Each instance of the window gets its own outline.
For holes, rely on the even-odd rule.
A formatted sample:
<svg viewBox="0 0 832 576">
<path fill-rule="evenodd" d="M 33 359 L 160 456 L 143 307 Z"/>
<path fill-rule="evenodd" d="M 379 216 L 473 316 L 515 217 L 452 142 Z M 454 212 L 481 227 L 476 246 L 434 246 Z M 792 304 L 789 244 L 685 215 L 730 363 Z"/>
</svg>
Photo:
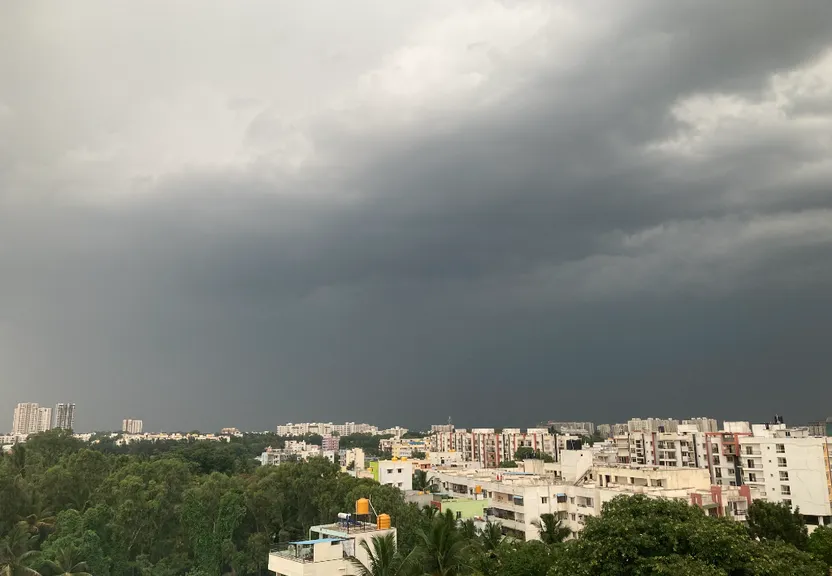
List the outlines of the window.
<svg viewBox="0 0 832 576">
<path fill-rule="evenodd" d="M 402 469 L 400 468 L 398 468 L 397 471 L 397 473 L 401 474 L 402 473 Z"/>
<path fill-rule="evenodd" d="M 778 457 L 777 461 L 778 463 L 778 467 L 787 467 L 787 459 L 783 457 Z"/>
<path fill-rule="evenodd" d="M 747 461 L 747 465 L 746 467 L 750 469 L 754 469 L 755 467 L 754 461 L 750 459 L 748 460 Z"/>
<path fill-rule="evenodd" d="M 748 478 L 748 482 L 752 482 L 753 483 L 757 481 L 755 473 L 749 473 Z"/>
<path fill-rule="evenodd" d="M 753 447 L 751 446 L 746 446 L 746 454 L 751 455 L 753 454 Z"/>
<path fill-rule="evenodd" d="M 541 497 L 541 504 L 547 504 L 548 502 L 548 497 Z"/>
<path fill-rule="evenodd" d="M 575 499 L 574 497 L 570 497 L 569 500 L 570 500 L 570 504 L 574 504 L 575 503 Z"/>
<path fill-rule="evenodd" d="M 783 444 L 776 444 L 776 452 L 780 454 L 786 453 L 785 452 L 785 445 Z"/>
<path fill-rule="evenodd" d="M 788 485 L 781 485 L 781 495 L 791 495 L 790 488 L 790 486 Z"/>
<path fill-rule="evenodd" d="M 572 514 L 570 514 L 572 522 L 576 520 L 576 516 L 573 512 Z"/>
<path fill-rule="evenodd" d="M 457 519 L 461 519 L 462 515 L 461 511 L 457 511 L 456 513 L 456 517 Z"/>
<path fill-rule="evenodd" d="M 789 475 L 788 471 L 780 471 L 779 474 L 779 479 L 782 481 L 789 481 Z"/>
<path fill-rule="evenodd" d="M 393 473 L 393 469 L 391 468 L 392 469 L 388 469 L 386 470 L 388 474 L 392 474 Z"/>
</svg>

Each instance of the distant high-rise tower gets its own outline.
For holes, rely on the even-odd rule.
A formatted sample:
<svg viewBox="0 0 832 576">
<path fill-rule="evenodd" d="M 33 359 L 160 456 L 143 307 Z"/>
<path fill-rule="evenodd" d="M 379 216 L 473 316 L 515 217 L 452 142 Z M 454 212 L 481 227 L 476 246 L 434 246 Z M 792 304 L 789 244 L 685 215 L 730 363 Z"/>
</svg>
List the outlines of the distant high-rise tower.
<svg viewBox="0 0 832 576">
<path fill-rule="evenodd" d="M 39 405 L 36 403 L 19 403 L 14 411 L 13 424 L 11 433 L 14 435 L 22 435 L 31 433 L 35 431 L 37 426 Z"/>
<path fill-rule="evenodd" d="M 142 420 L 136 419 L 128 419 L 123 419 L 122 431 L 129 434 L 141 434 L 143 430 L 143 424 Z"/>
<path fill-rule="evenodd" d="M 36 433 L 51 429 L 51 416 L 52 412 L 50 408 L 42 408 L 36 403 L 19 403 L 14 411 L 13 425 L 11 434 L 16 435 L 23 435 Z"/>
<path fill-rule="evenodd" d="M 57 403 L 55 410 L 55 424 L 54 428 L 65 429 L 73 429 L 74 425 L 74 421 L 75 403 Z"/>
<path fill-rule="evenodd" d="M 37 431 L 40 432 L 50 430 L 52 427 L 52 408 L 44 407 L 40 407 L 38 410 L 38 420 Z"/>
</svg>

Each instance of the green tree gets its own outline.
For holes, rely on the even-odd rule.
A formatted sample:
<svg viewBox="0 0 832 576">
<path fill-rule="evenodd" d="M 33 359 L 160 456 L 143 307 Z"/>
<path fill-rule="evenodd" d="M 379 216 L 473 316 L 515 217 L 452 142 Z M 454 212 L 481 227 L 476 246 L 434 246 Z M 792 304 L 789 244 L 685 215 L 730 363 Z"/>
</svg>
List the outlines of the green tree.
<svg viewBox="0 0 832 576">
<path fill-rule="evenodd" d="M 480 543 L 483 549 L 488 552 L 496 551 L 500 546 L 503 540 L 502 527 L 500 524 L 488 520 L 480 533 Z"/>
<path fill-rule="evenodd" d="M 818 526 L 809 536 L 807 546 L 807 551 L 815 558 L 825 563 L 828 567 L 832 567 L 832 527 L 826 526 Z"/>
<path fill-rule="evenodd" d="M 32 566 L 39 556 L 39 552 L 31 550 L 33 539 L 24 526 L 18 525 L 5 537 L 0 540 L 0 576 L 41 576 Z"/>
<path fill-rule="evenodd" d="M 81 560 L 75 549 L 68 547 L 59 549 L 55 560 L 46 560 L 45 565 L 50 571 L 52 576 L 92 576 L 88 571 L 87 563 Z"/>
<path fill-rule="evenodd" d="M 420 540 L 419 553 L 423 559 L 425 572 L 431 576 L 457 576 L 464 573 L 467 566 L 468 543 L 464 541 L 455 527 L 452 516 L 450 522 L 445 515 L 438 515 L 431 523 L 428 529 L 419 531 Z"/>
<path fill-rule="evenodd" d="M 790 507 L 781 503 L 772 503 L 756 499 L 749 507 L 747 517 L 749 532 L 753 538 L 758 538 L 762 540 L 779 540 L 791 544 L 799 549 L 804 550 L 808 542 L 808 529 L 799 510 L 792 511 Z"/>
<path fill-rule="evenodd" d="M 540 515 L 540 519 L 533 519 L 532 524 L 539 530 L 540 539 L 546 544 L 551 544 L 560 543 L 570 537 L 572 533 L 571 529 L 563 525 L 560 520 L 550 513 L 545 513 Z"/>
<path fill-rule="evenodd" d="M 372 546 L 368 545 L 366 540 L 361 541 L 360 546 L 368 557 L 368 564 L 364 564 L 357 557 L 351 557 L 350 561 L 357 571 L 358 576 L 403 576 L 414 573 L 416 567 L 414 552 L 403 558 L 397 549 L 395 538 L 392 532 L 381 536 L 373 536 L 371 540 Z"/>
</svg>

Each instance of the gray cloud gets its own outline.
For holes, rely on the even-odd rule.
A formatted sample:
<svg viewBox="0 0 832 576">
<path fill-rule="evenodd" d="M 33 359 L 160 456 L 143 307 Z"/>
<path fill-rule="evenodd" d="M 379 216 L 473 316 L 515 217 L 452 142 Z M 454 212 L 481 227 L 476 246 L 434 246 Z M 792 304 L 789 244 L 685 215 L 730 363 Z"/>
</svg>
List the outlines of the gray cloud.
<svg viewBox="0 0 832 576">
<path fill-rule="evenodd" d="M 83 428 L 114 427 L 122 416 L 142 417 L 151 428 L 268 428 L 284 420 L 362 420 L 420 426 L 452 416 L 462 424 L 526 425 L 551 416 L 613 421 L 636 415 L 705 414 L 721 418 L 765 418 L 776 410 L 796 421 L 822 417 L 829 363 L 821 348 L 830 314 L 832 209 L 829 192 L 832 113 L 832 5 L 818 0 L 797 11 L 776 2 L 576 3 L 470 2 L 399 7 L 366 2 L 349 11 L 314 2 L 288 14 L 275 5 L 252 3 L 220 15 L 150 3 L 124 14 L 107 3 L 89 6 L 88 18 L 30 3 L 0 18 L 0 128 L 0 377 L 5 382 L 0 415 L 19 401 L 77 400 Z M 189 22 L 194 36 L 182 45 L 180 30 Z"/>
</svg>

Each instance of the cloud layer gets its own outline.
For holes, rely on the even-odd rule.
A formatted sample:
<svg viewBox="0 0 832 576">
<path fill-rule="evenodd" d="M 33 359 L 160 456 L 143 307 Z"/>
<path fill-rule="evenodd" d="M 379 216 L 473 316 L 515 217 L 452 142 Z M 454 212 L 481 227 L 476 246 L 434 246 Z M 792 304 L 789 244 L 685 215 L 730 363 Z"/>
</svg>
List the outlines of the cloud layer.
<svg viewBox="0 0 832 576">
<path fill-rule="evenodd" d="M 267 428 L 286 420 L 364 420 L 416 426 L 452 417 L 462 425 L 527 425 L 548 417 L 617 421 L 631 416 L 664 415 L 764 419 L 778 411 L 794 422 L 827 417 L 829 355 L 822 349 L 832 313 L 828 295 L 832 286 L 832 40 L 832 4 L 818 0 L 797 11 L 777 1 L 561 2 L 495 0 L 398 4 L 308 2 L 290 9 L 265 1 L 206 8 L 202 3 L 89 3 L 62 8 L 36 2 L 0 9 L 0 342 L 1 415 L 19 401 L 77 401 L 81 428 L 113 428 L 122 417 L 141 417 L 149 428 Z"/>
</svg>

